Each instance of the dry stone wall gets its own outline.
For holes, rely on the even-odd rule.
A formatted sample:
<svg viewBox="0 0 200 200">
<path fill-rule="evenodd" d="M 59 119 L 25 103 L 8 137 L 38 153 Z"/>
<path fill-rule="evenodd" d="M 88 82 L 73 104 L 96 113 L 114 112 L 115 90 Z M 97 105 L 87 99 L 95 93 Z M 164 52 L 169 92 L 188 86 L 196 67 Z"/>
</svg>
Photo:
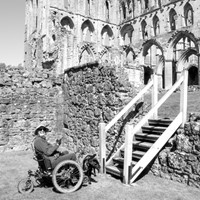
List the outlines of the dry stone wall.
<svg viewBox="0 0 200 200">
<path fill-rule="evenodd" d="M 63 116 L 62 111 L 62 102 L 63 102 L 61 85 L 63 80 L 62 77 L 55 77 L 53 71 L 39 69 L 31 72 L 26 70 L 22 67 L 11 67 L 1 64 L 0 67 L 0 133 L 0 152 L 4 151 L 15 150 L 23 150 L 31 148 L 30 144 L 33 139 L 33 133 L 36 127 L 41 124 L 45 124 L 50 128 L 51 132 L 49 136 L 49 140 L 54 140 L 55 132 L 59 134 L 62 129 L 62 120 Z"/>
<path fill-rule="evenodd" d="M 67 145 L 75 145 L 86 153 L 90 152 L 94 152 L 98 153 L 99 139 L 99 133 L 98 126 L 101 121 L 108 123 L 136 93 L 135 89 L 131 86 L 127 79 L 127 76 L 123 70 L 114 66 L 108 66 L 105 64 L 98 64 L 93 63 L 93 64 L 76 67 L 66 70 L 65 76 L 64 93 L 64 100 L 65 104 L 64 109 L 64 119 L 65 141 Z M 108 134 L 107 137 L 107 142 L 106 146 L 109 153 L 124 141 L 124 137 L 123 128 L 126 120 L 124 119 L 114 126 Z"/>
<path fill-rule="evenodd" d="M 194 113 L 189 115 L 190 121 L 185 124 L 184 128 L 178 129 L 177 133 L 172 137 L 164 149 L 160 152 L 153 165 L 150 171 L 155 175 L 165 178 L 177 181 L 191 186 L 200 187 L 200 113 Z"/>
</svg>

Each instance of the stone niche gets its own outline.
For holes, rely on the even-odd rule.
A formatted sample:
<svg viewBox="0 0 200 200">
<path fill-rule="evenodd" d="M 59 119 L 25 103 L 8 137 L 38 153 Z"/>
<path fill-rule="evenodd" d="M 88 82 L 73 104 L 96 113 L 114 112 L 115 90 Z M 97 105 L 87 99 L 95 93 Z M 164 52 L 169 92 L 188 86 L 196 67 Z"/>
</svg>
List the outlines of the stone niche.
<svg viewBox="0 0 200 200">
<path fill-rule="evenodd" d="M 112 66 L 105 64 L 93 63 L 71 68 L 65 71 L 65 78 L 63 87 L 64 97 L 64 122 L 65 142 L 68 147 L 73 149 L 73 145 L 85 154 L 91 152 L 98 153 L 99 141 L 99 133 L 98 126 L 101 121 L 108 123 L 133 97 L 137 92 L 131 85 L 128 80 L 128 77 L 124 70 L 117 66 Z M 117 124 L 113 126 L 107 135 L 107 141 L 106 145 L 107 149 L 107 154 L 116 150 L 124 141 L 124 126 L 126 121 L 125 118 L 119 120 Z"/>
<path fill-rule="evenodd" d="M 200 113 L 190 113 L 189 116 L 189 122 L 187 122 L 183 128 L 178 129 L 174 136 L 168 142 L 163 150 L 159 153 L 157 158 L 155 159 L 154 163 L 151 168 L 151 172 L 155 175 L 172 180 L 187 184 L 187 185 L 194 186 L 200 188 Z"/>
</svg>

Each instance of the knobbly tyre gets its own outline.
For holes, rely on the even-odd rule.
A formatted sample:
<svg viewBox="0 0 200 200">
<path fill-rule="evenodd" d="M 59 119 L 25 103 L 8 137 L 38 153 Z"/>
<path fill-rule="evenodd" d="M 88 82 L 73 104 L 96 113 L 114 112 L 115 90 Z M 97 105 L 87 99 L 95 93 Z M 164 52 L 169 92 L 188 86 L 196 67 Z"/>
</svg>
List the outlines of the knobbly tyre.
<svg viewBox="0 0 200 200">
<path fill-rule="evenodd" d="M 62 193 L 68 193 L 73 192 L 80 188 L 83 183 L 91 183 L 91 178 L 92 172 L 95 176 L 96 175 L 95 173 L 96 169 L 99 173 L 100 167 L 98 160 L 95 158 L 96 154 L 92 155 L 87 155 L 83 161 L 83 167 L 82 169 L 81 165 L 74 161 L 70 160 L 66 160 L 61 162 L 52 170 L 48 170 L 46 169 L 44 159 L 42 155 L 39 155 L 35 154 L 34 157 L 34 161 L 35 159 L 38 163 L 38 168 L 36 171 L 30 170 L 28 172 L 28 177 L 25 178 L 20 181 L 19 182 L 17 188 L 18 186 L 18 191 L 23 194 L 32 192 L 33 191 L 35 187 L 46 187 L 49 183 L 53 183 L 54 188 L 59 192 Z"/>
</svg>

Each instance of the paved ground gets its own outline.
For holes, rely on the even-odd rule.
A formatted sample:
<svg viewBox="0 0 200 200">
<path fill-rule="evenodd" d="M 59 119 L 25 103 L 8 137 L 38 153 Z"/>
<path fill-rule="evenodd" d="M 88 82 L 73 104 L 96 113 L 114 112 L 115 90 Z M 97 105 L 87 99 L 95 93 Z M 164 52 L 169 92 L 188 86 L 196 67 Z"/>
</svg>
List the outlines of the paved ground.
<svg viewBox="0 0 200 200">
<path fill-rule="evenodd" d="M 105 176 L 99 175 L 93 178 L 98 182 L 92 182 L 92 184 L 87 186 L 82 187 L 81 189 L 73 193 L 68 194 L 64 194 L 56 193 L 51 187 L 47 188 L 37 188 L 30 194 L 26 195 L 22 195 L 18 193 L 17 188 L 17 184 L 19 180 L 25 177 L 28 169 L 37 169 L 37 164 L 32 158 L 32 153 L 28 152 L 12 152 L 8 153 L 4 153 L 0 154 L 0 200 L 67 200 L 112 200 L 116 199 L 123 200 L 200 200 L 200 189 L 183 185 L 183 184 L 159 178 L 152 175 L 147 175 L 145 176 L 132 186 L 126 186 L 121 183 L 121 181 L 114 178 L 108 175 Z"/>
</svg>

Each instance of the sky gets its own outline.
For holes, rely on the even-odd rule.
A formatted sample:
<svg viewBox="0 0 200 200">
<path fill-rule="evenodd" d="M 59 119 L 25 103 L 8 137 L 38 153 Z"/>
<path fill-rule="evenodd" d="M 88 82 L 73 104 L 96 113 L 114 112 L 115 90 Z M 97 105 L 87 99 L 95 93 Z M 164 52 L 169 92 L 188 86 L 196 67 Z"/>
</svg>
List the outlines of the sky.
<svg viewBox="0 0 200 200">
<path fill-rule="evenodd" d="M 18 66 L 21 62 L 23 66 L 24 56 L 24 37 L 25 15 L 25 0 L 0 0 L 0 63 L 4 63 L 7 65 Z"/>
</svg>

